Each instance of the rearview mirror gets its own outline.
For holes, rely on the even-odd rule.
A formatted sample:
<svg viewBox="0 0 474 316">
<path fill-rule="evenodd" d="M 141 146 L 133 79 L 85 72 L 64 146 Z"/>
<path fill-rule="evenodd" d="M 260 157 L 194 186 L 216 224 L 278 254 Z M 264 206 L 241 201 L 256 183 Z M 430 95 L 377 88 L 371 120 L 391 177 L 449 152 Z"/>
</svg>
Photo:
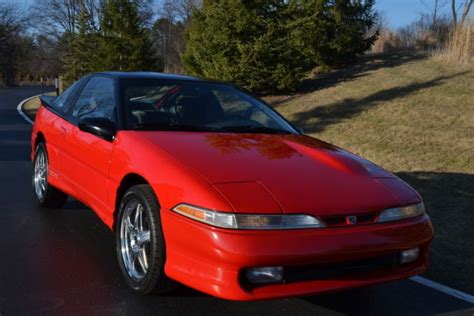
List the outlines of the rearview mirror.
<svg viewBox="0 0 474 316">
<path fill-rule="evenodd" d="M 84 118 L 80 119 L 78 126 L 80 130 L 97 136 L 105 140 L 109 141 L 113 141 L 115 137 L 116 131 L 117 129 L 115 123 L 105 118 L 87 117 L 89 118 Z"/>
</svg>

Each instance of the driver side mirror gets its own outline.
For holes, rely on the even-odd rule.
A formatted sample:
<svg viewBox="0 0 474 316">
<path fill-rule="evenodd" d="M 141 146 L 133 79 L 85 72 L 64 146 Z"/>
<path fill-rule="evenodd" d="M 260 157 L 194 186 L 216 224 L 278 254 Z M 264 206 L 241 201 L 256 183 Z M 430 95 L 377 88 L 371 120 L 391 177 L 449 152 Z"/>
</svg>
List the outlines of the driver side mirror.
<svg viewBox="0 0 474 316">
<path fill-rule="evenodd" d="M 117 129 L 115 123 L 105 118 L 90 117 L 86 117 L 79 120 L 78 126 L 80 130 L 97 136 L 103 139 L 111 142 L 114 140 Z"/>
</svg>

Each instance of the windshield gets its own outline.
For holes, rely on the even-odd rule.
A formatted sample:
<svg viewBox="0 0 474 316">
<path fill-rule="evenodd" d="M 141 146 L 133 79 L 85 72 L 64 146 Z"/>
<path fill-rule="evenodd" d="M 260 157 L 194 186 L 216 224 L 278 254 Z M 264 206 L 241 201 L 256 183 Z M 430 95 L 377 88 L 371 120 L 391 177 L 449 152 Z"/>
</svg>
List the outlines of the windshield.
<svg viewBox="0 0 474 316">
<path fill-rule="evenodd" d="M 126 113 L 126 121 L 127 129 L 140 130 L 163 130 L 247 133 L 297 133 L 292 126 L 271 109 L 263 103 L 238 89 L 229 85 L 203 82 L 189 82 L 179 81 L 167 82 L 162 80 L 144 79 L 124 80 L 121 87 L 122 99 Z"/>
</svg>

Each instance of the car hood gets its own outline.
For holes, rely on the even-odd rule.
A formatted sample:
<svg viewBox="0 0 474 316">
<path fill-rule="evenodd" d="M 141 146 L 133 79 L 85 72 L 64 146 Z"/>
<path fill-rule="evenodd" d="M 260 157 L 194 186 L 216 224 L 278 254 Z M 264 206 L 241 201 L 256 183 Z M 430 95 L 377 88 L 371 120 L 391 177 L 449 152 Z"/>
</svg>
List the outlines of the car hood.
<svg viewBox="0 0 474 316">
<path fill-rule="evenodd" d="M 319 215 L 333 215 L 356 214 L 377 211 L 390 207 L 415 203 L 420 200 L 419 195 L 403 181 L 369 161 L 322 141 L 303 135 L 172 132 L 138 132 L 154 146 L 158 146 L 204 177 L 233 207 L 236 212 L 263 213 L 307 213 Z"/>
</svg>

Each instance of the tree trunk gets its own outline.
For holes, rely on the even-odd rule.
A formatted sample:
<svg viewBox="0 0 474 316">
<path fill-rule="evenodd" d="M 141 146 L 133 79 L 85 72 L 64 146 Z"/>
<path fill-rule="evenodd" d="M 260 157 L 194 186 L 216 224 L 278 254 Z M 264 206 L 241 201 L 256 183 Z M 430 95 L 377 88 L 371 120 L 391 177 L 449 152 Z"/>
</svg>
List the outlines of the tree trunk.
<svg viewBox="0 0 474 316">
<path fill-rule="evenodd" d="M 455 29 L 457 25 L 457 18 L 456 5 L 455 0 L 453 0 L 451 1 L 451 5 L 452 17 L 453 29 Z"/>
<path fill-rule="evenodd" d="M 464 25 L 465 21 L 467 18 L 469 14 L 469 12 L 474 0 L 467 0 L 465 4 L 461 20 L 460 25 L 461 28 Z"/>
</svg>

